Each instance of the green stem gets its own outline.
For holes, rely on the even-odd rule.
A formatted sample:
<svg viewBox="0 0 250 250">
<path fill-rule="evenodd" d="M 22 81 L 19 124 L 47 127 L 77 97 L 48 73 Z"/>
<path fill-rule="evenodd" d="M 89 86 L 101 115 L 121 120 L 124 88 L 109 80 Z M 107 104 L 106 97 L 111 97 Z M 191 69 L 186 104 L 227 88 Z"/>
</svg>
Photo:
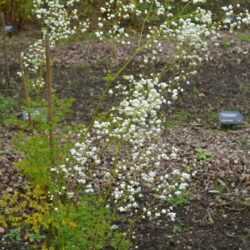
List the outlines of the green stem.
<svg viewBox="0 0 250 250">
<path fill-rule="evenodd" d="M 131 63 L 140 52 L 155 41 L 157 39 L 161 36 L 161 31 L 158 32 L 158 33 L 142 45 L 139 46 L 134 52 L 128 60 L 120 69 L 114 76 L 111 76 L 99 100 L 93 115 L 89 126 L 83 138 L 84 140 L 88 134 L 92 129 L 94 124 L 94 122 L 99 111 L 102 103 L 103 103 L 104 99 L 107 94 L 113 83 L 125 70 Z M 170 23 L 179 17 L 190 4 L 191 2 L 190 0 L 183 8 L 177 16 L 172 19 L 167 22 Z"/>
<path fill-rule="evenodd" d="M 149 12 L 148 12 L 146 17 L 144 18 L 142 26 L 140 33 L 140 39 L 139 37 L 138 47 L 140 47 L 143 34 L 143 33 L 145 26 L 147 20 L 151 13 L 153 6 L 153 5 L 155 1 L 156 0 L 153 0 L 151 3 L 151 4 Z"/>
<path fill-rule="evenodd" d="M 4 59 L 5 65 L 6 81 L 6 92 L 10 91 L 10 77 L 9 64 L 7 52 L 7 44 L 5 31 L 3 31 L 3 36 L 4 52 Z M 4 30 L 5 26 L 5 17 L 3 11 L 1 14 L 1 20 L 3 28 Z"/>
<path fill-rule="evenodd" d="M 51 57 L 50 44 L 49 37 L 47 34 L 45 40 L 46 61 L 46 84 L 47 92 L 48 112 L 48 116 L 49 136 L 49 141 L 50 155 L 51 165 L 54 166 L 54 147 L 53 142 L 54 138 L 53 133 L 53 117 L 52 110 L 53 106 L 52 101 L 52 80 L 51 61 Z"/>
</svg>

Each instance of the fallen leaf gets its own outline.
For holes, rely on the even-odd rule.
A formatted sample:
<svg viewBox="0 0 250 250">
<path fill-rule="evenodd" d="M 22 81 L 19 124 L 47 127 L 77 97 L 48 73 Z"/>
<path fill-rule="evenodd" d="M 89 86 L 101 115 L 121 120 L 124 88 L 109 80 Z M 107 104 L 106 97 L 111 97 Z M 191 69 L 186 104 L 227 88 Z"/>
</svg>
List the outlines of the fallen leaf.
<svg viewBox="0 0 250 250">
<path fill-rule="evenodd" d="M 129 75 L 124 75 L 121 77 L 125 80 L 130 80 L 131 78 L 131 76 Z"/>
<path fill-rule="evenodd" d="M 13 192 L 13 188 L 9 187 L 6 189 L 6 192 L 10 193 Z"/>
</svg>

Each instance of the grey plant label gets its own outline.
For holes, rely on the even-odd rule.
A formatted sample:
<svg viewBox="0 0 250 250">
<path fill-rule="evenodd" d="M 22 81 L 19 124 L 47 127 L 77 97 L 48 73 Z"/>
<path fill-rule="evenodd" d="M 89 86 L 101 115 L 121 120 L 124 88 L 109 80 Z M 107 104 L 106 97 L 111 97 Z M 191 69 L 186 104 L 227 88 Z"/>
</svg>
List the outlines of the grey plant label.
<svg viewBox="0 0 250 250">
<path fill-rule="evenodd" d="M 244 118 L 242 113 L 238 111 L 223 111 L 219 113 L 219 121 L 220 125 L 238 125 L 243 123 Z"/>
<path fill-rule="evenodd" d="M 16 30 L 15 26 L 10 25 L 6 25 L 5 27 L 4 25 L 4 31 L 7 33 L 14 33 Z"/>
<path fill-rule="evenodd" d="M 31 120 L 33 120 L 33 121 L 39 118 L 40 117 L 44 122 L 47 118 L 47 117 L 44 113 L 44 109 L 40 108 L 36 108 L 38 109 L 34 109 L 31 113 L 30 116 L 31 114 Z M 24 121 L 28 121 L 29 119 L 29 115 L 27 111 L 22 111 L 22 116 Z"/>
</svg>

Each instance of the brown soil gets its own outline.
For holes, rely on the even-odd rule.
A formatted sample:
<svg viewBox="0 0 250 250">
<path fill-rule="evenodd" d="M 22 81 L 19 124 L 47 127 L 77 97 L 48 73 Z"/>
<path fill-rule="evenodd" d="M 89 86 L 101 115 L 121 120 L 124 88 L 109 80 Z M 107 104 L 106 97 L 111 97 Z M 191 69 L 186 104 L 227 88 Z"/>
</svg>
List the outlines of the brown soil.
<svg viewBox="0 0 250 250">
<path fill-rule="evenodd" d="M 166 135 L 168 141 L 176 147 L 181 149 L 180 158 L 192 159 L 195 154 L 195 147 L 201 147 L 212 152 L 211 158 L 197 163 L 197 167 L 198 175 L 193 179 L 189 189 L 190 199 L 188 205 L 176 207 L 177 219 L 174 223 L 163 219 L 159 222 L 149 222 L 141 223 L 137 228 L 137 236 L 136 241 L 140 249 L 205 249 L 250 249 L 249 228 L 250 224 L 250 144 L 249 127 L 240 129 L 235 131 L 226 131 L 220 130 L 212 131 L 207 128 L 189 125 L 188 127 L 182 127 L 173 130 Z M 239 143 L 241 140 L 247 142 L 243 145 Z M 174 163 L 178 168 L 178 161 Z"/>
<path fill-rule="evenodd" d="M 143 221 L 137 225 L 135 244 L 138 248 L 147 250 L 160 249 L 166 250 L 171 249 L 212 249 L 230 249 L 246 250 L 250 249 L 250 129 L 250 116 L 250 59 L 249 54 L 250 44 L 240 40 L 236 37 L 228 37 L 231 45 L 227 48 L 221 47 L 212 52 L 214 59 L 201 67 L 198 74 L 193 78 L 190 86 L 185 87 L 186 91 L 173 108 L 165 114 L 169 117 L 167 127 L 172 129 L 166 133 L 167 142 L 181 149 L 181 157 L 192 158 L 196 157 L 195 147 L 201 147 L 212 152 L 212 157 L 197 164 L 198 173 L 190 187 L 190 203 L 182 207 L 176 207 L 177 215 L 177 221 L 173 223 L 163 218 L 159 223 Z M 74 115 L 70 120 L 88 122 L 105 84 L 103 76 L 119 67 L 124 58 L 128 57 L 127 48 L 118 48 L 117 63 L 112 63 L 110 56 L 112 52 L 109 44 L 92 42 L 87 47 L 84 42 L 67 43 L 61 47 L 55 63 L 53 82 L 59 96 L 64 97 L 73 97 L 77 100 L 74 105 Z M 0 193 L 11 192 L 21 186 L 24 181 L 23 177 L 13 168 L 13 161 L 17 159 L 16 155 L 10 144 L 10 140 L 14 133 L 9 128 L 0 128 Z M 16 81 L 15 85 L 20 90 L 20 81 L 16 78 L 14 72 L 18 71 L 18 53 L 29 45 L 34 38 L 33 32 L 27 31 L 9 41 L 8 47 L 11 73 Z M 217 126 L 217 112 L 227 109 L 241 110 L 245 116 L 245 125 L 235 130 L 225 130 Z M 147 69 L 139 67 L 141 59 L 140 56 L 124 74 L 132 72 L 143 72 Z M 0 52 L 0 77 L 4 77 L 3 53 Z M 166 45 L 162 60 L 168 56 L 171 51 Z M 109 101 L 105 101 L 104 109 L 109 105 Z M 163 65 L 161 60 L 158 65 Z M 179 163 L 175 162 L 177 168 Z"/>
</svg>

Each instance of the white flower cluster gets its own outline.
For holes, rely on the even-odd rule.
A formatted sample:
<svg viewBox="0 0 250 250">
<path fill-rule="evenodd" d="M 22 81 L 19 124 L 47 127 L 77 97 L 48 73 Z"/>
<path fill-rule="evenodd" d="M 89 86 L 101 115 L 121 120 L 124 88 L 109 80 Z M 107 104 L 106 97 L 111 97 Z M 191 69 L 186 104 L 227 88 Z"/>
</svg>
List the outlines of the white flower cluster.
<svg viewBox="0 0 250 250">
<path fill-rule="evenodd" d="M 74 21 L 78 20 L 78 11 L 74 6 L 80 0 L 61 1 L 63 0 L 34 0 L 33 3 L 33 10 L 37 19 L 41 23 L 42 29 L 43 38 L 38 40 L 34 44 L 30 45 L 26 52 L 21 54 L 23 61 L 25 70 L 27 74 L 31 74 L 34 76 L 39 75 L 39 72 L 44 65 L 45 57 L 44 39 L 46 34 L 49 34 L 50 45 L 53 49 L 57 42 L 63 39 L 67 39 L 71 35 L 75 34 L 77 27 L 73 25 Z M 79 23 L 80 29 L 83 33 L 87 30 L 89 26 L 89 22 L 87 21 Z M 35 87 L 40 87 L 44 83 L 41 81 L 34 80 L 32 86 Z"/>
<path fill-rule="evenodd" d="M 204 3 L 206 3 L 206 0 L 192 0 L 193 4 Z M 186 3 L 190 1 L 191 0 L 182 0 L 182 2 Z"/>
<path fill-rule="evenodd" d="M 195 11 L 191 14 L 186 17 L 180 17 L 179 19 L 173 20 L 174 13 L 169 12 L 168 14 L 170 17 L 163 23 L 158 27 L 149 27 L 149 32 L 147 38 L 152 40 L 155 42 L 153 44 L 149 44 L 148 49 L 154 51 L 154 55 L 150 60 L 157 60 L 162 52 L 161 45 L 164 39 L 168 40 L 171 39 L 175 41 L 176 47 L 175 56 L 177 60 L 186 62 L 189 66 L 194 67 L 200 64 L 204 59 L 208 60 L 209 56 L 209 40 L 216 44 L 220 38 L 219 27 L 212 21 L 212 12 L 205 10 L 198 6 Z M 145 58 L 149 58 L 149 56 L 144 56 Z"/>
<path fill-rule="evenodd" d="M 232 32 L 235 29 L 239 29 L 243 26 L 245 25 L 245 26 L 250 24 L 250 17 L 249 10 L 245 10 L 244 12 L 238 12 L 231 4 L 227 6 L 223 6 L 222 9 L 225 13 L 226 16 L 223 21 L 223 27 L 226 28 L 230 28 L 228 29 Z M 237 4 L 236 9 L 238 9 L 240 8 L 240 4 Z"/>
<path fill-rule="evenodd" d="M 30 45 L 25 53 L 23 51 L 21 54 L 25 70 L 29 72 L 26 73 L 30 73 L 35 74 L 38 72 L 39 72 L 42 62 L 44 62 L 45 58 L 44 47 L 43 41 L 42 39 L 38 39 L 34 44 Z"/>
<path fill-rule="evenodd" d="M 179 20 L 179 26 L 171 33 L 177 40 L 177 48 L 179 51 L 178 58 L 189 63 L 192 66 L 197 66 L 202 62 L 204 57 L 208 59 L 209 52 L 208 47 L 209 45 L 208 40 L 217 41 L 220 36 L 219 32 L 217 32 L 216 26 L 213 25 L 212 18 L 212 13 L 203 9 L 198 7 L 193 17 Z M 171 23 L 172 26 L 176 24 Z"/>
<path fill-rule="evenodd" d="M 120 0 L 114 1 L 115 0 L 110 0 L 105 2 L 105 5 L 100 8 L 100 12 L 102 13 L 102 16 L 98 18 L 98 31 L 95 32 L 97 38 L 101 40 L 103 40 L 105 33 L 104 29 L 106 25 L 109 25 L 108 36 L 111 37 L 115 37 L 128 36 L 128 35 L 125 31 L 124 27 L 122 27 L 122 20 L 126 20 L 130 18 L 131 12 L 135 11 L 135 5 L 132 3 L 125 4 L 124 1 Z"/>
<path fill-rule="evenodd" d="M 96 32 L 96 37 L 102 40 L 106 37 L 110 37 L 115 38 L 119 40 L 122 37 L 128 37 L 130 33 L 126 31 L 126 22 L 129 20 L 136 19 L 137 17 L 141 17 L 144 19 L 150 14 L 154 13 L 158 16 L 163 16 L 166 11 L 165 5 L 161 1 L 157 0 L 139 0 L 136 4 L 132 1 L 125 1 L 121 0 L 113 1 L 115 0 L 110 0 L 105 2 L 105 3 L 100 9 L 102 16 L 98 18 L 98 29 Z"/>
<path fill-rule="evenodd" d="M 82 186 L 81 192 L 93 192 L 97 193 L 105 189 L 110 191 L 106 205 L 115 207 L 118 212 L 126 212 L 135 213 L 144 212 L 149 218 L 158 217 L 163 214 L 167 214 L 174 220 L 174 214 L 171 208 L 157 212 L 152 207 L 160 202 L 165 203 L 170 197 L 180 195 L 188 186 L 187 182 L 190 178 L 190 174 L 177 170 L 173 170 L 168 166 L 170 161 L 178 157 L 178 149 L 174 147 L 169 151 L 166 144 L 162 138 L 163 134 L 162 120 L 159 112 L 166 101 L 164 94 L 168 89 L 168 84 L 164 82 L 159 82 L 158 79 L 144 79 L 136 80 L 131 76 L 129 84 L 127 87 L 119 85 L 115 88 L 122 90 L 122 94 L 120 104 L 115 108 L 111 109 L 109 115 L 104 121 L 100 120 L 95 121 L 93 129 L 87 136 L 83 142 L 76 143 L 74 148 L 70 149 L 70 157 L 66 158 L 65 164 L 51 170 L 57 173 L 57 176 L 64 176 L 66 182 L 71 189 L 66 191 L 71 194 L 80 189 L 75 186 Z M 105 154 L 109 161 L 104 160 Z M 140 206 L 143 204 L 143 212 Z"/>
<path fill-rule="evenodd" d="M 65 5 L 64 2 L 60 0 L 39 0 L 33 2 L 33 7 L 36 17 L 41 23 L 44 34 L 48 33 L 53 47 L 57 41 L 63 39 L 67 38 L 71 35 L 75 33 L 76 27 L 71 27 L 72 20 L 77 20 L 78 16 L 77 9 L 73 8 L 75 3 L 79 2 L 79 0 L 75 0 L 67 1 Z"/>
<path fill-rule="evenodd" d="M 249 24 L 249 11 L 247 10 L 239 13 L 233 9 L 232 5 L 222 8 L 226 13 L 226 17 L 222 24 L 213 20 L 213 13 L 198 6 L 193 12 L 188 15 L 178 18 L 175 14 L 173 8 L 169 5 L 166 10 L 166 18 L 163 23 L 158 26 L 147 26 L 148 32 L 146 36 L 148 43 L 143 52 L 143 60 L 144 64 L 156 62 L 162 56 L 162 44 L 164 44 L 164 40 L 168 41 L 173 40 L 176 45 L 176 49 L 175 53 L 177 61 L 184 62 L 192 68 L 198 66 L 201 62 L 210 58 L 210 47 L 215 46 L 219 46 L 221 38 L 221 29 L 228 29 L 231 31 L 236 28 L 238 29 Z M 238 9 L 241 6 L 237 5 Z M 199 3 L 197 1 L 193 3 Z"/>
</svg>

